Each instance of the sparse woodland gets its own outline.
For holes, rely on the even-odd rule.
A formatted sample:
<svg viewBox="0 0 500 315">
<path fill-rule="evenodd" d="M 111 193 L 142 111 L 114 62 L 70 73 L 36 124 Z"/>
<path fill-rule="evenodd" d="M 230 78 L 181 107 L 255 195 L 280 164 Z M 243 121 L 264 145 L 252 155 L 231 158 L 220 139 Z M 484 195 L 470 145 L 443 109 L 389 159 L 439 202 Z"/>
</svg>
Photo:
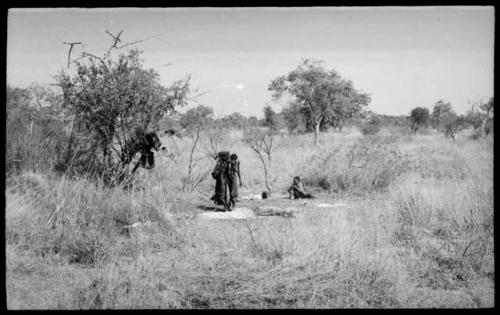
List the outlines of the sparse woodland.
<svg viewBox="0 0 500 315">
<path fill-rule="evenodd" d="M 139 52 L 120 40 L 122 34 L 109 34 L 113 46 L 102 56 L 76 55 L 74 48 L 82 44 L 68 42 L 68 68 L 56 76 L 56 87 L 33 86 L 24 89 L 8 86 L 6 101 L 6 184 L 5 239 L 7 308 L 12 309 L 328 308 L 469 308 L 494 307 L 493 172 L 493 99 L 477 102 L 466 115 L 458 116 L 444 100 L 415 109 L 405 117 L 388 116 L 367 111 L 371 98 L 333 70 L 326 70 L 321 63 L 304 60 L 296 69 L 268 83 L 276 99 L 289 93 L 290 104 L 279 114 L 267 107 L 264 119 L 248 118 L 237 113 L 216 118 L 208 105 L 194 103 L 197 93 L 188 76 L 167 87 L 162 86 L 154 69 L 143 68 Z M 295 208 L 295 217 L 261 216 L 245 219 L 219 220 L 201 219 L 202 207 L 212 205 L 214 155 L 223 149 L 239 154 L 243 183 L 240 196 L 273 191 L 270 199 L 241 201 L 243 207 L 266 205 Z M 151 170 L 142 169 L 123 179 L 128 164 L 126 143 L 136 130 L 156 132 L 167 151 L 155 152 L 156 166 Z M 316 198 L 306 202 L 285 198 L 293 177 L 299 175 Z M 190 105 L 191 109 L 181 114 L 179 108 Z M 317 206 L 328 202 L 332 207 Z"/>
</svg>

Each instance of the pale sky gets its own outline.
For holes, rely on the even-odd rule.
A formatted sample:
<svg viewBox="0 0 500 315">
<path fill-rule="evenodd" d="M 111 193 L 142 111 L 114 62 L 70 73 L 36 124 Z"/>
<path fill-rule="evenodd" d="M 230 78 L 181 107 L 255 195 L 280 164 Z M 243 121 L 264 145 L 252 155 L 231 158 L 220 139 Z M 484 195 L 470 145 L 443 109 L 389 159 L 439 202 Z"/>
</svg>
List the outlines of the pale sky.
<svg viewBox="0 0 500 315">
<path fill-rule="evenodd" d="M 149 39 L 136 45 L 144 52 L 142 56 L 146 67 L 152 67 L 159 72 L 162 82 L 166 85 L 191 73 L 193 86 L 208 93 L 199 98 L 199 103 L 212 107 L 218 116 L 234 112 L 262 117 L 262 108 L 269 102 L 278 112 L 283 104 L 271 103 L 271 95 L 267 88 L 270 81 L 277 76 L 286 74 L 295 68 L 302 58 L 324 60 L 327 69 L 336 69 L 344 78 L 353 80 L 355 88 L 371 94 L 372 100 L 369 108 L 377 113 L 395 115 L 406 115 L 416 106 L 432 107 L 439 99 L 451 102 L 457 113 L 464 113 L 473 101 L 493 97 L 494 45 L 494 8 L 486 6 L 468 6 L 464 7 L 378 7 L 371 8 L 323 7 L 299 8 L 158 8 L 58 9 L 11 9 L 8 16 L 7 71 L 7 83 L 23 88 L 34 82 L 42 84 L 54 83 L 52 76 L 67 65 L 68 46 L 61 42 L 84 42 L 86 52 L 102 55 L 111 43 L 111 37 L 104 32 L 117 33 L 123 29 L 122 41 L 127 42 Z M 72 51 L 75 57 L 82 52 L 78 46 Z"/>
</svg>

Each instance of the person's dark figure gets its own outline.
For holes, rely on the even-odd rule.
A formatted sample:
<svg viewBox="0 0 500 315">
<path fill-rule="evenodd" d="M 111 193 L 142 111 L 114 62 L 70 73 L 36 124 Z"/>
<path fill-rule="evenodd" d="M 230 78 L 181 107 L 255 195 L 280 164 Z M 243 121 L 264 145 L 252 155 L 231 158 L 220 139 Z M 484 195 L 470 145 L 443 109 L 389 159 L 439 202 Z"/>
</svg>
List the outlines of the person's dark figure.
<svg viewBox="0 0 500 315">
<path fill-rule="evenodd" d="M 229 152 L 224 151 L 218 153 L 216 165 L 212 173 L 212 177 L 216 180 L 215 191 L 215 195 L 211 198 L 215 203 L 219 205 L 223 205 L 225 211 L 231 211 L 231 204 L 228 191 L 229 189 L 228 179 L 229 173 Z"/>
<path fill-rule="evenodd" d="M 232 207 L 234 208 L 239 194 L 238 187 L 238 182 L 240 188 L 242 185 L 240 169 L 240 162 L 236 154 L 231 154 L 229 164 L 228 183 L 230 190 L 230 202 Z"/>
<path fill-rule="evenodd" d="M 314 198 L 313 196 L 305 191 L 304 188 L 303 184 L 302 184 L 299 176 L 295 176 L 297 177 L 294 177 L 292 186 L 288 189 L 290 199 L 294 199 L 305 198 Z"/>
<path fill-rule="evenodd" d="M 155 132 L 151 132 L 145 133 L 140 131 L 136 131 L 135 136 L 126 141 L 125 147 L 126 153 L 124 156 L 124 162 L 129 163 L 131 162 L 134 156 L 138 151 L 140 154 L 140 159 L 133 168 L 132 173 L 134 173 L 140 166 L 147 169 L 151 169 L 154 168 L 155 164 L 154 152 L 151 150 L 159 151 L 160 149 L 165 150 L 165 147 L 161 147 L 161 142 L 158 136 Z"/>
</svg>

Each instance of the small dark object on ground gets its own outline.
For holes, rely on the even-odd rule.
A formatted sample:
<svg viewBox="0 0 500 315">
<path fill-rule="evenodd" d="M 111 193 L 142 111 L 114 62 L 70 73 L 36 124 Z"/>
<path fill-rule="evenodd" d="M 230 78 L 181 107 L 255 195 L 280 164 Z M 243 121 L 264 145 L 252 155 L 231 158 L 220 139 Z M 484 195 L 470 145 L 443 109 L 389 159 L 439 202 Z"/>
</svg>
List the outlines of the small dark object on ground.
<svg viewBox="0 0 500 315">
<path fill-rule="evenodd" d="M 267 191 L 263 191 L 265 192 L 262 192 L 262 199 L 267 199 L 269 197 L 269 193 Z"/>
</svg>

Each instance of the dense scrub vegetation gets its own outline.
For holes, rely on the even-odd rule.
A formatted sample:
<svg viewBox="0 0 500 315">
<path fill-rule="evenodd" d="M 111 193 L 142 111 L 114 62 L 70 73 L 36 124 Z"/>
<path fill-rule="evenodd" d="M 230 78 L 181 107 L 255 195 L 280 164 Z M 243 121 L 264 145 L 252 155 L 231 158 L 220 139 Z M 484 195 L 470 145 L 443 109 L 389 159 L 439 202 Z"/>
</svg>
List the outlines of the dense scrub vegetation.
<svg viewBox="0 0 500 315">
<path fill-rule="evenodd" d="M 192 99 L 189 76 L 167 88 L 160 85 L 156 71 L 143 69 L 137 50 L 116 58 L 90 59 L 77 63 L 77 72 L 60 73 L 57 83 L 62 92 L 36 85 L 23 89 L 7 86 L 6 189 L 6 271 L 7 305 L 9 309 L 252 308 L 337 308 L 492 307 L 494 303 L 493 182 L 493 99 L 476 104 L 466 115 L 456 115 L 445 101 L 436 102 L 433 112 L 421 107 L 406 116 L 388 116 L 365 111 L 370 96 L 355 89 L 334 70 L 325 71 L 319 62 L 304 61 L 293 71 L 272 81 L 269 87 L 279 97 L 287 91 L 297 98 L 279 113 L 266 106 L 263 119 L 235 114 L 216 118 L 211 108 L 202 104 L 181 114 L 178 110 Z M 215 154 L 222 149 L 238 153 L 244 184 L 240 195 L 252 195 L 273 190 L 272 198 L 248 203 L 293 208 L 296 216 L 224 220 L 210 220 L 199 217 L 213 192 L 213 180 L 208 176 L 213 167 Z M 104 171 L 125 167 L 126 143 L 137 130 L 157 132 L 167 150 L 156 153 L 156 167 L 149 170 L 141 169 L 127 180 L 110 182 Z M 319 86 L 334 82 L 342 91 L 312 93 L 314 104 L 301 97 L 298 77 L 310 75 Z M 286 191 L 296 175 L 317 198 L 310 201 L 288 200 Z M 76 171 L 79 164 L 92 167 L 94 172 Z"/>
<path fill-rule="evenodd" d="M 494 275 L 492 145 L 491 138 L 472 140 L 463 135 L 453 142 L 440 135 L 396 135 L 365 138 L 353 129 L 348 133 L 324 133 L 322 148 L 312 150 L 310 135 L 275 137 L 276 149 L 273 153 L 274 164 L 270 176 L 275 193 L 269 204 L 304 208 L 295 218 L 267 217 L 232 221 L 199 219 L 199 206 L 207 204 L 213 188 L 211 178 L 206 178 L 192 191 L 183 190 L 191 143 L 187 137 L 177 140 L 178 151 L 173 158 L 160 157 L 158 168 L 138 172 L 132 191 L 79 179 L 62 178 L 51 172 L 22 170 L 18 175 L 9 177 L 6 194 L 6 241 L 8 308 L 62 308 L 66 309 L 139 308 L 248 308 L 453 307 L 484 307 L 493 305 L 493 279 Z M 242 162 L 242 174 L 246 184 L 242 193 L 255 193 L 265 187 L 259 159 L 244 143 L 238 131 L 226 131 L 225 136 L 231 140 L 227 148 L 238 153 Z M 301 175 L 319 200 L 345 204 L 345 208 L 317 208 L 312 204 L 300 205 L 280 199 L 295 174 Z M 206 166 L 209 170 L 213 165 L 201 145 L 194 154 Z M 139 228 L 127 228 L 135 223 L 141 224 Z M 305 161 L 311 161 L 310 166 L 304 170 Z"/>
</svg>

